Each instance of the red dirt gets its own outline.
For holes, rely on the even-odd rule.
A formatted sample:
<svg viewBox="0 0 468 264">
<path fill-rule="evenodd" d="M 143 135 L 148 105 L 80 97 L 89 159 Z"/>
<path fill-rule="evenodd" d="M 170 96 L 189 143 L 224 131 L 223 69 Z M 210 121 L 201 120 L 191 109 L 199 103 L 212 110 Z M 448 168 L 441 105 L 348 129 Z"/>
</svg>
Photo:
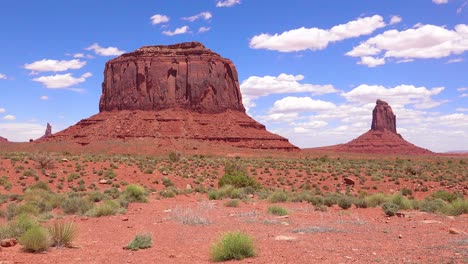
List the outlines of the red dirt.
<svg viewBox="0 0 468 264">
<path fill-rule="evenodd" d="M 170 199 L 156 200 L 143 204 L 131 204 L 125 215 L 96 218 L 69 216 L 54 221 L 74 221 L 79 229 L 79 236 L 74 244 L 76 248 L 52 249 L 44 254 L 23 253 L 20 246 L 5 248 L 0 252 L 0 260 L 4 263 L 210 263 L 209 248 L 223 232 L 241 230 L 254 238 L 258 256 L 232 263 L 461 263 L 468 259 L 468 218 L 466 214 L 455 218 L 417 212 L 405 212 L 406 218 L 386 218 L 381 209 L 353 209 L 345 211 L 335 207 L 326 212 L 315 211 L 307 204 L 280 204 L 291 212 L 289 217 L 276 217 L 266 213 L 268 204 L 264 202 L 241 203 L 240 208 L 229 208 L 222 205 L 222 201 L 212 202 L 206 201 L 206 195 L 189 195 Z M 135 252 L 122 249 L 135 235 L 149 232 L 153 238 L 153 247 Z M 187 208 L 193 209 L 193 214 L 206 218 L 211 224 L 200 226 L 185 225 L 171 218 L 177 218 L 179 212 Z M 279 241 L 274 239 L 280 236 L 289 236 L 292 241 Z M 450 227 L 459 230 L 461 234 L 449 234 Z"/>
</svg>

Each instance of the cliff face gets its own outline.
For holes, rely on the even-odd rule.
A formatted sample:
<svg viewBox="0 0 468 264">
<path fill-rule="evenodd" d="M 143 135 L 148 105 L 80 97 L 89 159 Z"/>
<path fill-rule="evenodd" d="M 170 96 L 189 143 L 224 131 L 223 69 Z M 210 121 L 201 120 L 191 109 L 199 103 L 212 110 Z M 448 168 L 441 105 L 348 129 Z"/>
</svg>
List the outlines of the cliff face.
<svg viewBox="0 0 468 264">
<path fill-rule="evenodd" d="M 146 46 L 106 62 L 104 73 L 104 81 L 102 85 L 102 94 L 99 105 L 100 112 L 118 110 L 159 110 L 173 108 L 179 108 L 191 110 L 203 113 L 218 113 L 228 110 L 232 110 L 244 112 L 240 90 L 237 71 L 233 63 L 208 49 L 198 42 L 190 42 L 167 46 Z"/>
<path fill-rule="evenodd" d="M 386 102 L 381 100 L 377 100 L 376 105 L 373 111 L 373 116 L 372 121 L 371 130 L 376 131 L 388 131 L 397 134 L 396 127 L 396 117 L 392 110 L 391 106 Z"/>
<path fill-rule="evenodd" d="M 7 142 L 9 141 L 5 138 L 0 136 L 0 143 L 3 142 Z"/>
</svg>

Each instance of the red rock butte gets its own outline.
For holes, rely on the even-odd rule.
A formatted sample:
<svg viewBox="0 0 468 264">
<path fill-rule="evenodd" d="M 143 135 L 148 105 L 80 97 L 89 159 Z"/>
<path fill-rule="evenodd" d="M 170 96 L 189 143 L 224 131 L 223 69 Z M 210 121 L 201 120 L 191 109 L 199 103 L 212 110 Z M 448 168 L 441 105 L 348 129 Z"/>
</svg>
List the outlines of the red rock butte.
<svg viewBox="0 0 468 264">
<path fill-rule="evenodd" d="M 378 99 L 372 114 L 372 122 L 370 130 L 357 138 L 345 144 L 327 147 L 322 148 L 325 149 L 330 149 L 342 152 L 369 153 L 390 154 L 406 154 L 410 155 L 415 154 L 419 155 L 430 154 L 434 153 L 430 151 L 416 146 L 403 139 L 401 135 L 397 133 L 396 124 L 396 117 L 392 110 L 391 106 L 386 102 Z"/>
<path fill-rule="evenodd" d="M 232 61 L 222 57 L 196 41 L 165 46 L 146 46 L 122 55 L 107 62 L 105 68 L 98 114 L 83 120 L 61 132 L 42 138 L 39 142 L 71 141 L 84 145 L 99 141 L 112 139 L 127 140 L 148 138 L 158 141 L 160 145 L 167 145 L 179 141 L 179 145 L 191 146 L 201 142 L 209 143 L 216 147 L 223 145 L 256 149 L 271 149 L 294 150 L 299 149 L 284 138 L 267 131 L 265 127 L 248 116 L 242 103 L 237 71 Z"/>
<path fill-rule="evenodd" d="M 3 142 L 7 142 L 9 141 L 5 138 L 0 136 L 0 143 Z"/>
</svg>

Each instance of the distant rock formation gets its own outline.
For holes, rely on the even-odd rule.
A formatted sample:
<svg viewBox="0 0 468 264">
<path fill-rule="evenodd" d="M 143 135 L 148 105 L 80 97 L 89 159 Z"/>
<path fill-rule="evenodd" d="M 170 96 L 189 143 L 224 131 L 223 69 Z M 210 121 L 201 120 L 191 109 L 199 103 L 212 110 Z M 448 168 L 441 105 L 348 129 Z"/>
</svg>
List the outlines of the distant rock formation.
<svg viewBox="0 0 468 264">
<path fill-rule="evenodd" d="M 298 148 L 281 136 L 268 132 L 264 126 L 246 115 L 240 91 L 237 71 L 233 63 L 208 49 L 196 41 L 166 46 L 146 46 L 106 62 L 99 106 L 100 113 L 81 121 L 65 130 L 43 139 L 45 141 L 72 141 L 84 146 L 92 143 L 115 139 L 127 141 L 134 140 L 139 144 L 146 139 L 150 148 L 154 144 L 167 146 L 178 144 L 185 148 L 189 146 L 196 148 L 200 145 L 214 149 L 229 146 L 257 149 L 297 150 Z"/>
<path fill-rule="evenodd" d="M 48 123 L 47 123 L 45 132 L 43 136 L 36 140 L 39 140 L 47 138 L 51 136 L 52 134 L 52 126 Z"/>
<path fill-rule="evenodd" d="M 396 117 L 388 103 L 379 99 L 378 99 L 376 103 L 376 105 L 373 111 L 373 116 L 372 121 L 371 130 L 376 131 L 389 131 L 393 133 L 397 134 L 396 127 Z"/>
<path fill-rule="evenodd" d="M 229 109 L 244 112 L 237 73 L 235 66 L 229 59 L 224 58 L 208 49 L 199 42 L 189 42 L 165 46 L 146 46 L 106 62 L 104 73 L 104 81 L 102 85 L 102 94 L 99 105 L 100 112 L 118 110 L 158 110 L 174 108 L 188 109 L 202 113 L 219 113 Z"/>
<path fill-rule="evenodd" d="M 0 143 L 3 142 L 10 142 L 5 138 L 0 136 Z"/>
<path fill-rule="evenodd" d="M 424 154 L 433 154 L 433 152 L 423 148 L 418 147 L 404 140 L 401 135 L 397 133 L 396 124 L 396 117 L 392 110 L 391 106 L 387 103 L 381 100 L 377 100 L 376 105 L 373 111 L 373 116 L 370 130 L 357 138 L 345 144 L 327 147 L 322 148 L 345 152 L 367 153 L 394 154 L 406 154 L 410 155 L 415 154 L 419 155 Z"/>
</svg>

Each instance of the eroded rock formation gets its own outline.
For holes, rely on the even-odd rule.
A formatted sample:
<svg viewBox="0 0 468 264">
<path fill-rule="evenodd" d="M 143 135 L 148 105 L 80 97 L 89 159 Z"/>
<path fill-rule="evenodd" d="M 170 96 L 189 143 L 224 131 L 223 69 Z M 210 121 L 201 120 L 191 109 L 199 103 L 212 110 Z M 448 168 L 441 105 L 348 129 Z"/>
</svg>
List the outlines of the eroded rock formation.
<svg viewBox="0 0 468 264">
<path fill-rule="evenodd" d="M 346 152 L 367 153 L 396 154 L 433 154 L 433 152 L 423 148 L 418 147 L 406 141 L 401 135 L 397 133 L 396 124 L 396 117 L 392 110 L 391 106 L 387 103 L 381 100 L 377 100 L 376 105 L 373 111 L 373 116 L 370 130 L 357 138 L 345 144 L 328 147 L 325 148 Z"/>
<path fill-rule="evenodd" d="M 100 112 L 118 110 L 158 110 L 174 108 L 179 108 L 193 110 L 202 113 L 218 113 L 228 110 L 244 111 L 239 85 L 238 76 L 235 66 L 229 59 L 224 58 L 208 49 L 198 42 L 184 43 L 166 46 L 146 46 L 106 62 L 104 73 L 104 81 L 102 85 L 102 94 L 99 106 Z"/>
<path fill-rule="evenodd" d="M 0 142 L 7 142 L 9 141 L 5 138 L 0 136 Z"/>
<path fill-rule="evenodd" d="M 278 135 L 268 132 L 264 126 L 246 115 L 241 96 L 237 72 L 233 63 L 208 49 L 198 42 L 191 42 L 165 46 L 147 46 L 113 59 L 106 63 L 99 107 L 100 113 L 83 120 L 65 130 L 45 138 L 41 141 L 72 141 L 81 145 L 97 144 L 110 140 L 119 140 L 149 147 L 179 145 L 185 148 L 193 148 L 204 147 L 208 148 L 239 147 L 255 149 L 271 149 L 294 150 L 298 149 L 286 139 Z"/>
<path fill-rule="evenodd" d="M 373 111 L 373 116 L 372 121 L 371 130 L 376 131 L 389 131 L 393 133 L 397 134 L 396 127 L 396 117 L 388 103 L 379 99 L 376 101 L 376 105 Z"/>
</svg>

